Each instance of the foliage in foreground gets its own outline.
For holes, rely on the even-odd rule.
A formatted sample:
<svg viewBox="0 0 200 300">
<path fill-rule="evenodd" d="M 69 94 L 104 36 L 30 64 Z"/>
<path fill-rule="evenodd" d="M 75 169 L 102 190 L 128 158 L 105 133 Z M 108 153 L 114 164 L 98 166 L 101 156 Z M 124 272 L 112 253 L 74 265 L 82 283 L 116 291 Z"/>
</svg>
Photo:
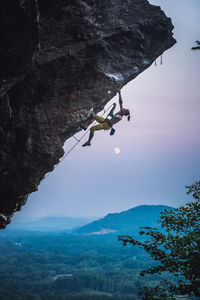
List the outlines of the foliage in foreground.
<svg viewBox="0 0 200 300">
<path fill-rule="evenodd" d="M 133 245 L 141 248 L 148 252 L 153 259 L 157 262 L 157 265 L 141 272 L 142 277 L 146 274 L 163 274 L 165 271 L 171 273 L 173 280 L 162 281 L 157 285 L 153 287 L 145 287 L 141 289 L 140 294 L 142 298 L 147 300 L 150 299 L 176 299 L 176 295 L 184 295 L 200 297 L 200 215 L 200 181 L 194 184 L 194 185 L 186 187 L 188 189 L 187 194 L 192 194 L 194 200 L 186 205 L 176 209 L 162 212 L 160 219 L 162 228 L 166 231 L 161 233 L 155 228 L 143 227 L 144 230 L 140 232 L 140 235 L 146 235 L 148 240 L 141 242 L 129 236 L 120 236 L 119 238 L 125 246 L 129 243 Z"/>
<path fill-rule="evenodd" d="M 200 50 L 200 41 L 196 41 L 196 46 L 191 48 L 191 50 Z"/>
</svg>

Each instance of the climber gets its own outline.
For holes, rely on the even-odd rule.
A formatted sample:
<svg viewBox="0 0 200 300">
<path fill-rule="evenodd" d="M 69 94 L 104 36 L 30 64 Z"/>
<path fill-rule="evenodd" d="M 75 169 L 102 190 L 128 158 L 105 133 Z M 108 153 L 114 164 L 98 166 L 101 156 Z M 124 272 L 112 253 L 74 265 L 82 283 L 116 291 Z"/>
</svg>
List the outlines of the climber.
<svg viewBox="0 0 200 300">
<path fill-rule="evenodd" d="M 88 122 L 90 122 L 85 126 L 81 125 L 81 128 L 85 130 L 88 128 L 88 127 L 94 120 L 98 122 L 99 124 L 92 127 L 91 126 L 89 137 L 87 142 L 82 145 L 83 147 L 92 145 L 91 144 L 91 141 L 94 135 L 94 132 L 98 130 L 108 130 L 111 128 L 110 136 L 111 135 L 113 135 L 115 131 L 114 128 L 112 128 L 114 124 L 118 123 L 121 119 L 122 121 L 123 116 L 127 116 L 128 118 L 128 122 L 130 119 L 130 113 L 128 109 L 123 108 L 121 93 L 119 90 L 119 97 L 120 111 L 115 114 L 114 115 L 114 110 L 116 107 L 116 103 L 113 103 L 113 107 L 109 113 L 110 119 L 106 118 L 106 119 L 102 117 L 95 114 L 92 114 L 89 118 Z"/>
</svg>

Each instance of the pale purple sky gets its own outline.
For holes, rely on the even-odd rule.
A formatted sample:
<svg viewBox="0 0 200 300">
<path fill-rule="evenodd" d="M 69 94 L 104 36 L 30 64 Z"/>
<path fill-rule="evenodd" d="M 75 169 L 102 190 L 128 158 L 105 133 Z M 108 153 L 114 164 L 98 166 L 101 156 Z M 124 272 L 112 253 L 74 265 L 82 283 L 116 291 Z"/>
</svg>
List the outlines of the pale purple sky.
<svg viewBox="0 0 200 300">
<path fill-rule="evenodd" d="M 111 138 L 106 130 L 96 133 L 91 147 L 82 148 L 80 143 L 75 149 L 41 185 L 38 192 L 32 193 L 27 203 L 17 215 L 28 217 L 38 217 L 60 213 L 70 216 L 103 216 L 108 213 L 119 212 L 143 204 L 160 204 L 174 206 L 180 206 L 190 200 L 186 195 L 185 186 L 191 184 L 200 179 L 200 86 L 199 74 L 200 70 L 200 52 L 194 52 L 190 50 L 196 40 L 200 38 L 200 16 L 200 0 L 150 0 L 152 4 L 159 5 L 172 20 L 175 27 L 174 34 L 177 44 L 172 48 L 165 52 L 163 58 L 164 64 L 161 66 L 158 58 L 157 66 L 153 65 L 122 89 L 122 94 L 124 101 L 124 106 L 131 110 L 132 117 L 130 123 L 125 119 L 116 125 L 116 133 Z M 70 139 L 65 144 L 66 151 L 77 141 Z M 114 147 L 119 147 L 121 151 L 118 155 L 114 153 Z M 106 107 L 118 99 L 114 98 Z M 83 132 L 76 136 L 81 136 Z"/>
</svg>

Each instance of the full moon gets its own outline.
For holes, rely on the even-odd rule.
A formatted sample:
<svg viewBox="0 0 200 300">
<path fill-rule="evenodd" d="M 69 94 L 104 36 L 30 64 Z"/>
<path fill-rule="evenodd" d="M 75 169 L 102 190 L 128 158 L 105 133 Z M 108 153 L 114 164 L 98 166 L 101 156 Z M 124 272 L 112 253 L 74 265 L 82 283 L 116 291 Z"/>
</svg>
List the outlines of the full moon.
<svg viewBox="0 0 200 300">
<path fill-rule="evenodd" d="M 114 148 L 114 150 L 115 154 L 119 154 L 120 153 L 120 149 L 118 148 Z"/>
</svg>

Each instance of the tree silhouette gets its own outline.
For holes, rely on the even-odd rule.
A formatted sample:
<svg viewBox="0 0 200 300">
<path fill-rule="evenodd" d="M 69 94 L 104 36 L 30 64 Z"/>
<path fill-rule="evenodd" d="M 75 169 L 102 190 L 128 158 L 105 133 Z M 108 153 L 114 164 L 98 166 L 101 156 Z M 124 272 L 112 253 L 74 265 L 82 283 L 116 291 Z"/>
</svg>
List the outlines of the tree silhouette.
<svg viewBox="0 0 200 300">
<path fill-rule="evenodd" d="M 153 287 L 144 287 L 140 290 L 140 294 L 144 300 L 163 299 L 176 299 L 176 295 L 188 295 L 200 297 L 200 180 L 191 186 L 186 187 L 188 191 L 187 194 L 192 194 L 194 200 L 179 208 L 162 212 L 161 215 L 160 220 L 162 228 L 161 232 L 154 228 L 144 227 L 140 234 L 147 237 L 144 242 L 136 240 L 129 236 L 119 236 L 119 240 L 125 245 L 129 243 L 133 245 L 141 248 L 148 252 L 153 259 L 157 262 L 156 266 L 150 268 L 141 272 L 140 275 L 153 274 L 164 274 L 164 272 L 169 272 L 172 276 L 172 280 L 168 280 L 162 281 L 157 285 Z"/>
</svg>

